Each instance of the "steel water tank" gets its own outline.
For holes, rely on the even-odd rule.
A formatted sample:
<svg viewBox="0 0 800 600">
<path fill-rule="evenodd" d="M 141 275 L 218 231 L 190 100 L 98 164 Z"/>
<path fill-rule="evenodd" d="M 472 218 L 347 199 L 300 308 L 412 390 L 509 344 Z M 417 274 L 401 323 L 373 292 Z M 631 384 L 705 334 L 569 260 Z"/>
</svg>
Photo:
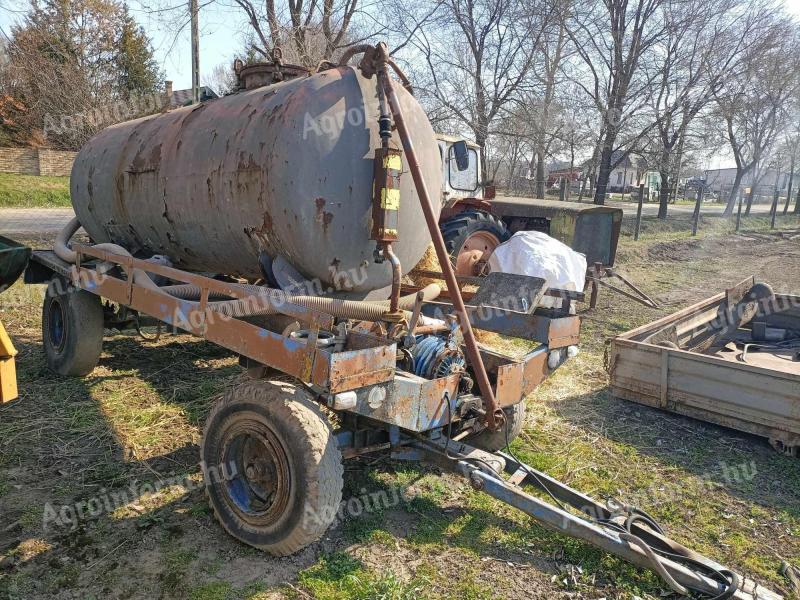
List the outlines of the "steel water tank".
<svg viewBox="0 0 800 600">
<path fill-rule="evenodd" d="M 281 256 L 307 278 L 320 281 L 322 289 L 335 286 L 356 296 L 391 285 L 389 264 L 375 264 L 370 231 L 374 149 L 379 146 L 376 78 L 367 79 L 354 67 L 341 67 L 108 127 L 89 141 L 76 156 L 71 179 L 71 198 L 78 219 L 95 242 L 114 242 L 139 255 L 165 254 L 177 267 L 193 271 L 221 273 L 254 279 L 260 277 L 259 255 Z M 407 271 L 423 256 L 430 239 L 410 173 L 401 176 L 400 239 L 393 248 Z M 440 156 L 432 127 L 419 103 L 400 86 L 396 87 L 431 196 L 438 197 L 441 184 Z M 395 133 L 391 145 L 401 147 Z"/>
</svg>

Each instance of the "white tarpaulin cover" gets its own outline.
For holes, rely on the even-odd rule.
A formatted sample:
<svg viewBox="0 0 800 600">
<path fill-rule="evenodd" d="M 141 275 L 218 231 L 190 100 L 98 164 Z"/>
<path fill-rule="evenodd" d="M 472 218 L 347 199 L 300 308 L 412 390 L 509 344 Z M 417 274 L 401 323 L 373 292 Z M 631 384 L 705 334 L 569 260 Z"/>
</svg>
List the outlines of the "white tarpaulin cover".
<svg viewBox="0 0 800 600">
<path fill-rule="evenodd" d="M 585 256 L 573 250 L 568 246 L 542 232 L 532 231 L 521 231 L 516 233 L 506 242 L 498 246 L 490 257 L 488 263 L 490 271 L 545 278 L 548 288 L 582 291 L 585 283 L 587 264 Z"/>
</svg>

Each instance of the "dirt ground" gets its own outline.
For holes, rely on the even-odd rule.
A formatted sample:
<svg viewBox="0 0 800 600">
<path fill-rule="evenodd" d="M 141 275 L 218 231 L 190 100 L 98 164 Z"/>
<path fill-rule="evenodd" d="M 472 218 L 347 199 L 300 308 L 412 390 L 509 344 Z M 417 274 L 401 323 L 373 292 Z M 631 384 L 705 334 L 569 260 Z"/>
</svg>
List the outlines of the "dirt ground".
<svg viewBox="0 0 800 600">
<path fill-rule="evenodd" d="M 0 598 L 365 599 L 458 598 L 674 598 L 657 579 L 576 541 L 549 533 L 523 514 L 475 492 L 459 478 L 418 465 L 369 456 L 346 464 L 345 499 L 383 492 L 390 502 L 349 514 L 320 541 L 293 557 L 274 559 L 227 537 L 210 514 L 199 480 L 198 443 L 203 420 L 215 398 L 241 375 L 236 359 L 222 349 L 187 336 L 164 335 L 157 341 L 143 341 L 132 335 L 108 334 L 100 366 L 83 380 L 57 378 L 45 368 L 39 319 L 42 289 L 17 285 L 0 296 L 0 318 L 17 343 L 21 399 L 0 408 Z M 656 517 L 673 537 L 783 593 L 790 594 L 789 583 L 777 572 L 783 559 L 800 567 L 800 460 L 777 455 L 762 439 L 610 398 L 603 361 L 607 338 L 712 295 L 752 274 L 781 292 L 800 294 L 800 221 L 788 220 L 772 233 L 760 219 L 751 219 L 742 235 L 732 235 L 726 225 L 711 221 L 692 239 L 681 225 L 647 221 L 640 242 L 622 238 L 618 267 L 662 305 L 651 310 L 604 291 L 597 309 L 584 315 L 582 352 L 529 397 L 525 429 L 512 448 L 521 458 L 597 498 L 612 497 L 636 503 Z M 501 349 L 519 350 L 518 344 L 500 340 Z"/>
</svg>

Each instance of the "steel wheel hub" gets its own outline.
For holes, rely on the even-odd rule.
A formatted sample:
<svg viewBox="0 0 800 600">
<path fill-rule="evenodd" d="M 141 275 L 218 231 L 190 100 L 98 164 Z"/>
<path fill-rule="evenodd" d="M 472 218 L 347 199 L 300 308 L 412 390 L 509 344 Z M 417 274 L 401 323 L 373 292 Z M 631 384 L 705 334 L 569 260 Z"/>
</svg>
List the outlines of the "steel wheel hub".
<svg viewBox="0 0 800 600">
<path fill-rule="evenodd" d="M 252 524 L 262 526 L 276 522 L 284 512 L 288 504 L 291 491 L 289 461 L 283 445 L 271 429 L 262 423 L 253 421 L 234 425 L 226 436 L 223 448 L 223 468 L 226 478 L 224 488 L 227 503 L 245 520 Z"/>
<path fill-rule="evenodd" d="M 457 275 L 474 276 L 481 275 L 485 269 L 489 258 L 500 243 L 496 235 L 486 231 L 477 231 L 468 236 L 458 253 L 455 269 Z"/>
</svg>

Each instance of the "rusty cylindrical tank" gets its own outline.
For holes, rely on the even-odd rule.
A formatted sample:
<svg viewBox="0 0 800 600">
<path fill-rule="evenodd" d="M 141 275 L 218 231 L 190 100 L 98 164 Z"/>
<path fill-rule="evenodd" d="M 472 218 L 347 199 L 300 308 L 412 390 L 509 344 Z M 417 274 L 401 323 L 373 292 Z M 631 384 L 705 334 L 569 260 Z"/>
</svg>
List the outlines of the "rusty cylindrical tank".
<svg viewBox="0 0 800 600">
<path fill-rule="evenodd" d="M 71 178 L 71 198 L 78 219 L 95 242 L 114 242 L 139 255 L 166 254 L 179 269 L 260 278 L 259 253 L 283 257 L 304 276 L 358 296 L 391 285 L 389 263 L 374 263 L 375 242 L 369 241 L 374 150 L 381 144 L 378 133 L 378 103 L 375 78 L 367 79 L 353 67 L 338 67 L 308 76 L 108 127 L 88 142 L 76 157 Z M 430 240 L 411 176 L 401 176 L 400 239 L 393 248 L 408 271 L 422 258 Z M 428 188 L 435 191 L 441 188 L 440 156 L 432 127 L 418 102 L 398 85 Z M 392 146 L 401 147 L 393 135 Z"/>
</svg>

